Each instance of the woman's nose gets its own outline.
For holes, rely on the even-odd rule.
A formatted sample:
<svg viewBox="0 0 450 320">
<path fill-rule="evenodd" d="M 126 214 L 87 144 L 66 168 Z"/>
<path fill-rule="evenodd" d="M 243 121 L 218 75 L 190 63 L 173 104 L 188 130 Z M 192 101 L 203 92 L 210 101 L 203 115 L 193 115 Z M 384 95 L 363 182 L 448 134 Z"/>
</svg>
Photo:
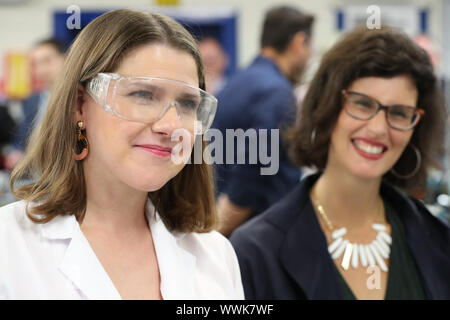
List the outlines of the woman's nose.
<svg viewBox="0 0 450 320">
<path fill-rule="evenodd" d="M 171 135 L 173 131 L 177 129 L 182 128 L 182 123 L 175 104 L 171 103 L 163 112 L 163 114 L 159 116 L 158 120 L 155 121 L 152 125 L 152 130 L 155 132 L 164 134 Z"/>
<path fill-rule="evenodd" d="M 369 118 L 368 123 L 367 125 L 370 130 L 376 133 L 385 133 L 389 129 L 389 125 L 387 121 L 387 117 L 386 110 L 379 110 L 379 112 L 370 119 Z"/>
</svg>

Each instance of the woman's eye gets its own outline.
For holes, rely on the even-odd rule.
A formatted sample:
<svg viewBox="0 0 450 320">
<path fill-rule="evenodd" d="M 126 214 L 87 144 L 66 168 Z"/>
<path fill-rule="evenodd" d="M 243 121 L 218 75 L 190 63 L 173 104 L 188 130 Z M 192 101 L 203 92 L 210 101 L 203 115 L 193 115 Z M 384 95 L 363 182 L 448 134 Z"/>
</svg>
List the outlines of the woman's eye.
<svg viewBox="0 0 450 320">
<path fill-rule="evenodd" d="M 184 100 L 179 100 L 178 102 L 183 108 L 188 109 L 196 109 L 198 105 L 199 104 L 195 101 L 187 99 L 182 99 Z"/>
<path fill-rule="evenodd" d="M 155 97 L 153 93 L 148 91 L 138 90 L 140 91 L 135 91 L 130 93 L 129 95 L 133 97 L 134 97 L 146 100 L 151 100 L 155 99 Z"/>
<path fill-rule="evenodd" d="M 391 110 L 390 115 L 394 117 L 407 118 L 408 118 L 408 117 L 407 113 L 403 110 L 396 108 L 395 108 Z"/>
<path fill-rule="evenodd" d="M 355 104 L 356 104 L 362 107 L 367 108 L 373 108 L 373 104 L 372 101 L 364 99 L 360 99 L 356 101 L 355 100 Z"/>
</svg>

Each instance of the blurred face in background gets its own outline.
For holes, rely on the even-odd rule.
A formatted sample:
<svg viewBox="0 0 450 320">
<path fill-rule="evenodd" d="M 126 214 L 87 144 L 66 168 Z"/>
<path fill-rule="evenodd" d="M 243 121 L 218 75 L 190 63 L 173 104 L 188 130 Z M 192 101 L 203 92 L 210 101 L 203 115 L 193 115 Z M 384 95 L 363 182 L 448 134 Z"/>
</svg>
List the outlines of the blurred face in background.
<svg viewBox="0 0 450 320">
<path fill-rule="evenodd" d="M 307 36 L 305 32 L 298 32 L 294 37 L 288 49 L 290 52 L 291 67 L 288 75 L 288 79 L 294 84 L 299 84 L 303 75 L 305 71 L 312 52 L 311 45 L 311 38 Z"/>
<path fill-rule="evenodd" d="M 211 73 L 220 75 L 224 73 L 226 67 L 228 62 L 228 60 L 224 51 L 220 44 L 217 40 L 211 38 L 207 38 L 199 42 L 198 46 L 202 56 L 203 61 L 206 71 Z"/>
<path fill-rule="evenodd" d="M 217 81 L 224 76 L 225 70 L 228 64 L 228 58 L 222 47 L 218 41 L 212 38 L 206 38 L 198 43 L 198 46 L 201 53 L 202 59 L 204 64 L 206 81 L 206 90 L 214 94 L 218 90 L 216 82 Z"/>
<path fill-rule="evenodd" d="M 49 44 L 43 44 L 37 46 L 33 48 L 30 54 L 30 57 L 32 64 L 34 76 L 40 87 L 46 89 L 50 88 L 53 84 L 56 78 L 62 69 L 64 62 L 64 55 L 59 52 L 56 48 Z"/>
</svg>

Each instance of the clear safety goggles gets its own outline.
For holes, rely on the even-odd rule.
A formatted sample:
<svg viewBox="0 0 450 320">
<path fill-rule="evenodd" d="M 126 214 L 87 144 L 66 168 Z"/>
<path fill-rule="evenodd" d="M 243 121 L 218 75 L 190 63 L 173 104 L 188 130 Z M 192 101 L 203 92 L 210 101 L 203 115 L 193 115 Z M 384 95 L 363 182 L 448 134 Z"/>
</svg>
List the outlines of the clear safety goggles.
<svg viewBox="0 0 450 320">
<path fill-rule="evenodd" d="M 112 73 L 100 73 L 88 82 L 86 89 L 89 95 L 107 112 L 120 118 L 131 121 L 147 123 L 153 123 L 161 119 L 171 107 L 175 107 L 181 127 L 195 134 L 203 134 L 211 125 L 217 109 L 217 100 L 214 96 L 199 88 L 180 81 L 153 77 L 127 77 Z"/>
</svg>

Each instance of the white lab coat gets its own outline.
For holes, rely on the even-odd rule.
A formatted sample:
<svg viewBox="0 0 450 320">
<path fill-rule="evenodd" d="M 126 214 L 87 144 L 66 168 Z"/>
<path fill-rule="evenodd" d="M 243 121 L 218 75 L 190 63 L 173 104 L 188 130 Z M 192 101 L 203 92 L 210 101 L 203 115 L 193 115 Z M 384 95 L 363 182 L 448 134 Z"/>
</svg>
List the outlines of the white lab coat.
<svg viewBox="0 0 450 320">
<path fill-rule="evenodd" d="M 83 234 L 74 216 L 58 216 L 46 224 L 35 224 L 25 214 L 26 201 L 19 201 L 0 208 L 0 299 L 121 299 L 120 295 Z M 147 215 L 159 265 L 161 282 L 161 292 L 163 299 L 244 299 L 239 268 L 235 252 L 227 239 L 215 231 L 203 234 L 197 233 L 170 233 L 158 215 L 153 215 L 154 209 L 149 200 Z"/>
</svg>

